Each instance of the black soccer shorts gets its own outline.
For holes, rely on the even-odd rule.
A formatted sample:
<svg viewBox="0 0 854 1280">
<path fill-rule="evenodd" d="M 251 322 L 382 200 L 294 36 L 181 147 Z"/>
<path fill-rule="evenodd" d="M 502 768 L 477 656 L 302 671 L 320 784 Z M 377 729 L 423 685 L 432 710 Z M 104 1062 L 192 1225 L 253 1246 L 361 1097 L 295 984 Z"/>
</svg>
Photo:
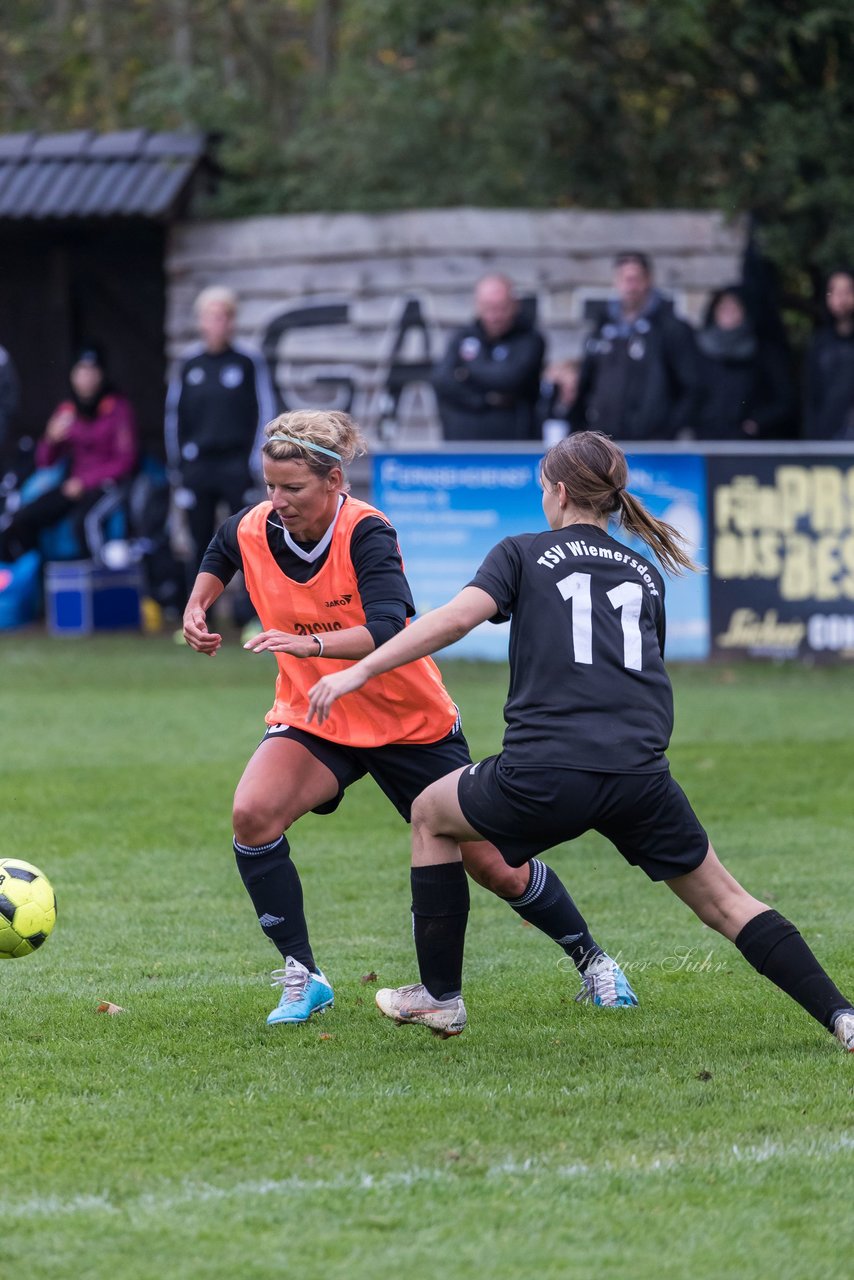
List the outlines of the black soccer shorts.
<svg viewBox="0 0 854 1280">
<path fill-rule="evenodd" d="M 479 834 L 496 845 L 510 866 L 518 866 L 557 844 L 576 838 L 589 830 L 596 830 L 610 840 L 629 863 L 640 867 L 652 881 L 667 880 L 693 871 L 704 860 L 710 842 L 681 788 L 666 769 L 655 773 L 616 774 L 552 768 L 517 768 L 505 765 L 501 755 L 488 758 L 464 771 L 458 783 L 458 798 L 464 817 Z"/>
<path fill-rule="evenodd" d="M 471 753 L 458 721 L 446 738 L 430 744 L 392 744 L 380 747 L 362 748 L 341 745 L 295 727 L 280 725 L 270 725 L 261 742 L 284 736 L 297 741 L 334 774 L 339 786 L 337 796 L 312 811 L 321 814 L 331 813 L 337 808 L 347 787 L 365 775 L 370 775 L 405 820 L 410 822 L 412 802 L 427 786 L 450 773 L 471 763 Z"/>
</svg>

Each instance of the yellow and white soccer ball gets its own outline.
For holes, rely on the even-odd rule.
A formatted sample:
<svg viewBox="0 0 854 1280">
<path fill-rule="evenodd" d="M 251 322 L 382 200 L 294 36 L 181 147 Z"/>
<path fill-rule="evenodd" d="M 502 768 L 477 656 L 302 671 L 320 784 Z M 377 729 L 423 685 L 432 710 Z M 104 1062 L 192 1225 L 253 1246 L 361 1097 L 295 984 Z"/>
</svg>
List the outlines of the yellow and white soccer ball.
<svg viewBox="0 0 854 1280">
<path fill-rule="evenodd" d="M 0 860 L 0 959 L 26 956 L 41 946 L 50 934 L 56 921 L 56 898 L 50 882 L 38 868 L 21 859 L 8 858 Z"/>
</svg>

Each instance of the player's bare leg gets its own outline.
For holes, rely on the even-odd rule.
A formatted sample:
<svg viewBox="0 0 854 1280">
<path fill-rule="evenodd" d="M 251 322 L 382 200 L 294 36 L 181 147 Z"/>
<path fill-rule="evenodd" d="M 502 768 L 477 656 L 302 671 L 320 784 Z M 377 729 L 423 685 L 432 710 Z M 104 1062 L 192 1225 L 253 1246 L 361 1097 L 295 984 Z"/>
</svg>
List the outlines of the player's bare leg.
<svg viewBox="0 0 854 1280">
<path fill-rule="evenodd" d="M 458 780 L 465 768 L 461 768 L 430 784 L 414 802 L 412 812 L 412 866 L 425 866 L 458 861 L 461 857 L 460 845 L 466 843 L 485 843 L 484 837 L 469 824 L 462 813 L 457 795 Z"/>
<path fill-rule="evenodd" d="M 492 843 L 483 839 L 475 841 L 465 841 L 460 843 L 460 850 L 467 874 L 479 885 L 503 899 L 518 899 L 524 895 L 530 883 L 530 870 L 527 864 L 517 867 L 511 867 Z"/>
<path fill-rule="evenodd" d="M 720 862 L 713 848 L 710 844 L 705 859 L 695 870 L 685 875 L 667 881 L 668 887 L 708 926 L 733 942 L 748 922 L 759 914 L 768 910 L 768 906 L 748 893 Z"/>
<path fill-rule="evenodd" d="M 269 1024 L 299 1023 L 333 1005 L 332 987 L 314 961 L 304 914 L 301 883 L 284 832 L 304 813 L 335 798 L 339 784 L 333 773 L 302 745 L 290 738 L 265 738 L 248 763 L 236 790 L 233 809 L 234 847 L 238 868 L 265 935 L 274 943 L 284 959 L 284 969 L 274 969 L 272 986 L 281 988 L 280 1000 L 267 1019 Z"/>
<path fill-rule="evenodd" d="M 847 1050 L 854 1051 L 854 1009 L 827 975 L 793 924 L 747 892 L 720 862 L 710 844 L 705 860 L 694 871 L 666 882 L 670 888 L 706 924 L 733 942 L 750 964 L 792 998 L 836 1036 Z"/>
<path fill-rule="evenodd" d="M 302 815 L 334 798 L 338 790 L 338 782 L 331 770 L 314 756 L 300 743 L 292 739 L 270 737 L 261 743 L 248 762 L 235 792 L 233 811 L 234 836 L 243 844 L 261 844 L 276 839 Z"/>
</svg>

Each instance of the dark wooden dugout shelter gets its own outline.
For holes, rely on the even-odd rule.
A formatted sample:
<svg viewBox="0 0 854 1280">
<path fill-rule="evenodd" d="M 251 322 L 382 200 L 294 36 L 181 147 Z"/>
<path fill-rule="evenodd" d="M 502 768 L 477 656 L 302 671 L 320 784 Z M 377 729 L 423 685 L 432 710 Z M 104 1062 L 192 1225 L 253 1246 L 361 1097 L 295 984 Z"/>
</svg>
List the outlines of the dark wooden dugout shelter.
<svg viewBox="0 0 854 1280">
<path fill-rule="evenodd" d="M 67 393 L 72 356 L 82 342 L 93 341 L 103 347 L 112 380 L 133 401 L 145 448 L 161 453 L 166 354 L 164 348 L 166 292 L 164 258 L 169 224 L 187 215 L 194 193 L 210 183 L 213 171 L 205 135 L 194 133 L 155 133 L 138 129 L 102 134 L 86 131 L 40 135 L 33 132 L 0 136 L 0 343 L 11 353 L 21 384 L 21 405 L 15 426 L 17 437 L 40 435 L 51 411 Z"/>
</svg>

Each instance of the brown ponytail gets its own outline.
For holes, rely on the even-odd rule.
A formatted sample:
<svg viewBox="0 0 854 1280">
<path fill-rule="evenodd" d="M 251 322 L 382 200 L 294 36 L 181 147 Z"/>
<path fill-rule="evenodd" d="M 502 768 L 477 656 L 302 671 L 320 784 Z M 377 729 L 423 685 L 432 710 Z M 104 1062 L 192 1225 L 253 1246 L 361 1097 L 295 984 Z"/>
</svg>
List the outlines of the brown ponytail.
<svg viewBox="0 0 854 1280">
<path fill-rule="evenodd" d="M 628 469 L 624 453 L 611 439 L 598 432 L 579 432 L 563 438 L 546 453 L 541 466 L 541 476 L 552 485 L 562 482 L 572 505 L 581 510 L 590 510 L 598 517 L 617 514 L 622 527 L 645 543 L 655 554 L 664 569 L 671 574 L 700 569 L 684 549 L 685 538 L 674 526 L 653 516 L 640 500 L 626 490 Z"/>
</svg>

